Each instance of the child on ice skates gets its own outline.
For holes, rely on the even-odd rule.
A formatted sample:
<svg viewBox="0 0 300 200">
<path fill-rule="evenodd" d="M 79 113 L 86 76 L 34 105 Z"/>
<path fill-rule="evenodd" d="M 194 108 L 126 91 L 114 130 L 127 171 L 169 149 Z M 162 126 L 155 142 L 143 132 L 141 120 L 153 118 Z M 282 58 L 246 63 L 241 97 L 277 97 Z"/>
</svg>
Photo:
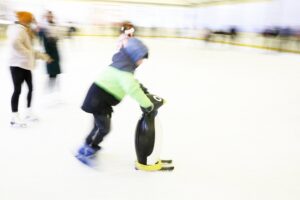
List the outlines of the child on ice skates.
<svg viewBox="0 0 300 200">
<path fill-rule="evenodd" d="M 92 164 L 92 159 L 95 155 L 97 151 L 101 149 L 99 145 L 110 130 L 111 115 L 113 111 L 113 106 L 115 106 L 121 102 L 125 95 L 128 95 L 138 102 L 144 112 L 149 113 L 154 109 L 154 105 L 147 96 L 147 91 L 134 77 L 134 73 L 137 67 L 142 63 L 143 59 L 148 58 L 148 49 L 139 39 L 133 38 L 129 38 L 125 45 L 121 47 L 119 51 L 113 55 L 112 62 L 103 72 L 99 77 L 90 87 L 88 91 L 82 107 L 84 111 L 93 115 L 94 119 L 94 126 L 90 133 L 86 138 L 85 143 L 78 151 L 77 158 L 85 164 L 90 165 Z"/>
</svg>

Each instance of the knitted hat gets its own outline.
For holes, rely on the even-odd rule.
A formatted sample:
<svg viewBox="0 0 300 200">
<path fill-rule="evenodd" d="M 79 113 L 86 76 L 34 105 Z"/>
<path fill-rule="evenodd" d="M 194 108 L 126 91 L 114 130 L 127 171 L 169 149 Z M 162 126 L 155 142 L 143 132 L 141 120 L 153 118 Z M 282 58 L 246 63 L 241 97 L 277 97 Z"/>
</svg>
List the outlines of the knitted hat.
<svg viewBox="0 0 300 200">
<path fill-rule="evenodd" d="M 34 19 L 33 15 L 29 12 L 23 11 L 18 11 L 20 12 L 16 12 L 16 16 L 19 22 L 21 23 L 30 24 L 33 20 Z"/>
<path fill-rule="evenodd" d="M 148 58 L 148 50 L 147 46 L 144 45 L 139 39 L 135 38 L 129 38 L 127 43 L 124 48 L 124 49 L 131 59 L 135 62 L 136 62 L 141 59 L 146 58 Z"/>
</svg>

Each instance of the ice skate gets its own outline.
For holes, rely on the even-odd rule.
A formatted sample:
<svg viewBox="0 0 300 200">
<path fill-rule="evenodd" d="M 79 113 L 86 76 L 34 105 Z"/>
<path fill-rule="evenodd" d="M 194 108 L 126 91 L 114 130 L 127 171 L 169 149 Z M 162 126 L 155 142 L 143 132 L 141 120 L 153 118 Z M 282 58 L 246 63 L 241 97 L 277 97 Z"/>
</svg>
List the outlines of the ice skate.
<svg viewBox="0 0 300 200">
<path fill-rule="evenodd" d="M 26 115 L 25 120 L 28 121 L 35 122 L 33 121 L 38 121 L 39 119 L 36 115 L 30 114 L 32 115 Z"/>
<path fill-rule="evenodd" d="M 27 126 L 27 125 L 24 121 L 20 120 L 22 119 L 20 118 L 18 113 L 13 113 L 13 115 L 10 123 L 12 127 L 26 128 Z"/>
<path fill-rule="evenodd" d="M 30 108 L 27 108 L 26 115 L 25 116 L 25 120 L 30 122 L 34 122 L 39 120 L 39 118 L 34 114 Z"/>
<path fill-rule="evenodd" d="M 91 167 L 95 166 L 95 160 L 96 154 L 96 150 L 91 147 L 87 145 L 82 146 L 79 150 L 76 156 L 76 158 L 84 164 Z"/>
</svg>

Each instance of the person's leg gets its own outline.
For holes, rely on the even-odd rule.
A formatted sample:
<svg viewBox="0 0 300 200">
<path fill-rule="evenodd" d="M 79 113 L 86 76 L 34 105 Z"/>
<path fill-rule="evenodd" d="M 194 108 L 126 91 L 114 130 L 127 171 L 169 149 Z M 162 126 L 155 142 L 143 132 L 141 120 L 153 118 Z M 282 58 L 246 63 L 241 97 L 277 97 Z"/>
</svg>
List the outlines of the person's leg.
<svg viewBox="0 0 300 200">
<path fill-rule="evenodd" d="M 86 139 L 86 144 L 92 147 L 93 149 L 97 150 L 101 149 L 100 148 L 99 144 L 102 142 L 104 137 L 109 133 L 110 129 L 111 119 L 111 115 L 109 114 L 94 114 L 94 120 L 95 122 L 94 127 L 91 132 Z"/>
<path fill-rule="evenodd" d="M 32 103 L 33 84 L 32 81 L 32 75 L 31 71 L 27 70 L 25 77 L 25 80 L 27 84 L 28 88 L 27 102 L 27 106 L 26 113 L 25 112 L 26 117 L 25 117 L 27 121 L 37 121 L 38 119 L 38 118 L 33 112 L 31 107 Z"/>
<path fill-rule="evenodd" d="M 31 71 L 27 70 L 25 76 L 25 80 L 27 84 L 28 88 L 27 103 L 27 108 L 31 107 L 32 95 L 33 88 L 32 79 L 32 75 Z"/>
<path fill-rule="evenodd" d="M 89 145 L 92 144 L 92 143 L 94 139 L 95 135 L 97 135 L 98 129 L 98 128 L 96 124 L 95 119 L 93 125 L 94 123 L 94 125 L 91 131 L 88 136 L 87 136 L 85 140 L 85 144 Z"/>
<path fill-rule="evenodd" d="M 18 111 L 19 99 L 19 98 L 21 91 L 21 87 L 24 80 L 24 74 L 25 70 L 21 68 L 17 67 L 10 67 L 10 69 L 12 77 L 14 88 L 14 90 L 11 100 L 12 118 L 10 123 L 11 123 L 12 126 L 19 127 L 26 127 L 26 123 L 25 123 L 20 119 Z"/>
<path fill-rule="evenodd" d="M 79 160 L 83 163 L 88 165 L 91 166 L 95 164 L 94 161 L 96 161 L 92 158 L 95 158 L 97 151 L 101 149 L 99 145 L 105 136 L 109 133 L 110 129 L 110 114 L 102 114 L 100 115 L 94 114 L 95 123 L 93 128 L 92 130 L 86 139 L 85 144 L 80 148 L 76 157 Z"/>
<path fill-rule="evenodd" d="M 21 93 L 21 87 L 24 80 L 24 70 L 20 68 L 16 67 L 10 67 L 10 69 L 12 77 L 14 87 L 14 91 L 11 100 L 11 108 L 13 113 L 18 112 L 19 97 Z"/>
</svg>

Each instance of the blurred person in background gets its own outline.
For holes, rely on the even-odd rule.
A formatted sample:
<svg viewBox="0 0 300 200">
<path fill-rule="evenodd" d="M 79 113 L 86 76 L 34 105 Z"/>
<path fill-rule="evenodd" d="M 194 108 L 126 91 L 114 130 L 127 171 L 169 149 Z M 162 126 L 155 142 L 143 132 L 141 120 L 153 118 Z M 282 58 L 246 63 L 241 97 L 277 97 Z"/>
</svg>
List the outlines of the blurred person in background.
<svg viewBox="0 0 300 200">
<path fill-rule="evenodd" d="M 72 22 L 69 22 L 69 26 L 67 30 L 67 34 L 68 38 L 71 38 L 77 31 L 77 27 L 76 29 Z"/>
<path fill-rule="evenodd" d="M 212 30 L 208 28 L 205 28 L 203 31 L 203 38 L 205 42 L 210 42 L 212 35 Z"/>
<path fill-rule="evenodd" d="M 229 30 L 229 33 L 231 41 L 231 42 L 235 42 L 238 36 L 238 31 L 237 27 L 233 27 L 235 26 L 231 27 Z"/>
<path fill-rule="evenodd" d="M 285 49 L 286 47 L 288 50 L 291 40 L 292 42 L 292 38 L 294 35 L 294 31 L 289 27 L 284 27 L 279 30 L 279 41 L 280 39 L 279 46 L 279 51 L 281 51 Z"/>
<path fill-rule="evenodd" d="M 30 12 L 22 11 L 20 12 L 16 12 L 17 21 L 12 25 L 10 25 L 7 31 L 9 51 L 8 60 L 14 87 L 14 91 L 11 100 L 12 117 L 11 122 L 11 126 L 22 127 L 27 127 L 26 122 L 21 119 L 19 115 L 18 109 L 19 101 L 19 97 L 21 93 L 21 88 L 24 81 L 25 81 L 28 87 L 27 104 L 27 109 L 25 115 L 25 120 L 37 120 L 37 117 L 32 114 L 31 108 L 32 94 L 33 88 L 32 79 L 32 75 L 31 71 L 35 68 L 35 59 L 41 59 L 51 63 L 51 58 L 46 54 L 40 52 L 33 49 L 33 44 L 34 34 L 30 26 L 35 22 L 34 17 Z"/>
<path fill-rule="evenodd" d="M 49 76 L 49 81 L 48 85 L 50 90 L 52 90 L 56 87 L 58 86 L 57 80 L 57 76 L 61 73 L 60 58 L 60 56 L 58 46 L 58 41 L 61 34 L 59 28 L 57 27 L 55 22 L 53 13 L 51 11 L 47 11 L 46 16 L 45 14 L 46 21 L 44 25 L 42 26 L 41 33 L 43 40 L 44 47 L 47 54 L 52 58 L 52 62 L 46 64 L 47 72 Z"/>
<path fill-rule="evenodd" d="M 262 35 L 264 39 L 263 44 L 264 47 L 269 48 L 276 48 L 278 46 L 276 42 L 276 39 L 279 37 L 280 31 L 279 27 L 273 27 L 269 28 L 269 27 L 265 29 L 261 34 Z"/>
<path fill-rule="evenodd" d="M 123 46 L 124 48 L 124 44 L 125 46 L 129 38 L 133 37 L 133 35 L 135 31 L 134 25 L 130 22 L 126 21 L 125 23 L 124 21 L 121 25 L 120 31 L 120 35 L 117 42 L 117 51 L 119 51 Z"/>
</svg>

